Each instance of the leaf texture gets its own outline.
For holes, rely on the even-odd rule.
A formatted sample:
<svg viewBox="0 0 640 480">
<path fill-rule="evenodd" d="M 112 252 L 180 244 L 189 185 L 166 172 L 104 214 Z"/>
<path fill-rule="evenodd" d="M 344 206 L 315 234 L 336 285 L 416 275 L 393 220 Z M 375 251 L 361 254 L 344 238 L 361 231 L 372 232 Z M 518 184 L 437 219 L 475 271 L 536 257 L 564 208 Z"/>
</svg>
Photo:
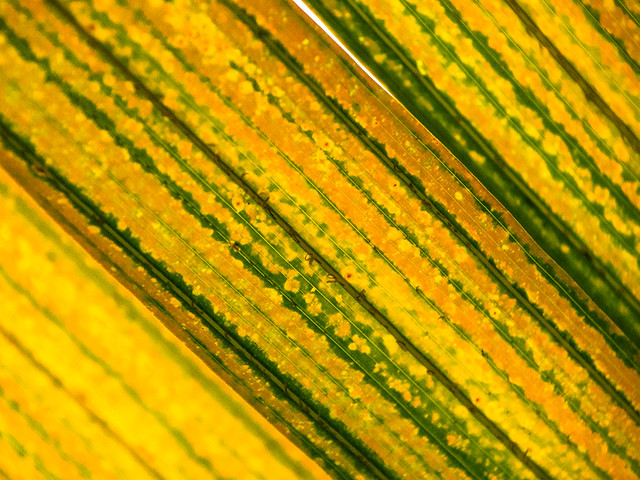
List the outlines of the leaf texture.
<svg viewBox="0 0 640 480">
<path fill-rule="evenodd" d="M 439 1 L 351 0 L 343 2 L 310 1 L 320 15 L 368 65 L 398 99 L 423 123 L 490 189 L 547 252 L 559 263 L 637 345 L 640 341 L 638 290 L 638 163 L 640 152 L 637 123 L 640 116 L 638 97 L 638 24 L 626 5 L 600 2 L 556 1 Z"/>
<path fill-rule="evenodd" d="M 635 177 L 615 177 L 634 168 L 632 100 L 614 116 L 599 104 L 633 96 L 633 86 L 610 80 L 598 99 L 587 100 L 587 65 L 564 71 L 562 62 L 575 62 L 574 44 L 562 45 L 558 59 L 544 41 L 555 33 L 510 22 L 509 33 L 539 56 L 503 38 L 507 28 L 451 12 L 453 8 L 395 2 L 312 2 L 313 6 L 378 75 L 397 100 L 368 80 L 292 5 L 280 0 L 196 1 L 61 1 L 11 0 L 0 4 L 1 61 L 0 134 L 4 148 L 1 164 L 102 263 L 196 353 L 335 478 L 637 478 L 640 473 L 640 387 L 635 237 Z M 520 73 L 544 66 L 559 76 L 556 85 Z M 536 9 L 501 3 L 519 18 L 540 22 Z M 609 37 L 600 47 L 627 51 Z M 498 45 L 504 45 L 510 60 L 497 59 Z M 627 71 L 612 59 L 611 76 Z M 578 84 L 564 96 L 558 84 Z M 562 29 L 562 14 L 547 27 Z"/>
<path fill-rule="evenodd" d="M 0 468 L 5 478 L 160 478 L 244 478 L 321 479 L 327 476 L 222 382 L 200 360 L 161 325 L 130 293 L 122 288 L 62 231 L 4 172 L 0 170 L 0 215 L 2 219 L 0 257 Z"/>
</svg>

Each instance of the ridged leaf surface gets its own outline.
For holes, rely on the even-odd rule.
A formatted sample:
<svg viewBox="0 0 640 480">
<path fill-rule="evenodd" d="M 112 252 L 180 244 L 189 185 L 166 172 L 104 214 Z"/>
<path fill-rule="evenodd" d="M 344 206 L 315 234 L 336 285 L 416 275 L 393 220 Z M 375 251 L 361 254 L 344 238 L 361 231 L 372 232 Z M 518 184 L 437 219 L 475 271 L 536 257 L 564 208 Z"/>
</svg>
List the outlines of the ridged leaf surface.
<svg viewBox="0 0 640 480">
<path fill-rule="evenodd" d="M 635 478 L 640 475 L 640 375 L 638 364 L 634 181 L 614 177 L 615 168 L 633 169 L 633 134 L 617 127 L 630 116 L 611 117 L 597 103 L 564 98 L 553 85 L 546 101 L 536 96 L 542 91 L 512 77 L 504 64 L 553 67 L 542 47 L 531 46 L 540 59 L 505 41 L 514 60 L 493 59 L 493 36 L 473 33 L 478 26 L 444 10 L 400 2 L 326 2 L 313 4 L 376 70 L 398 100 L 367 79 L 292 5 L 280 0 L 196 1 L 64 1 L 10 0 L 0 4 L 2 165 L 60 222 L 208 364 L 336 478 Z M 576 80 L 558 66 L 559 83 Z M 613 134 L 596 138 L 601 127 Z"/>
</svg>

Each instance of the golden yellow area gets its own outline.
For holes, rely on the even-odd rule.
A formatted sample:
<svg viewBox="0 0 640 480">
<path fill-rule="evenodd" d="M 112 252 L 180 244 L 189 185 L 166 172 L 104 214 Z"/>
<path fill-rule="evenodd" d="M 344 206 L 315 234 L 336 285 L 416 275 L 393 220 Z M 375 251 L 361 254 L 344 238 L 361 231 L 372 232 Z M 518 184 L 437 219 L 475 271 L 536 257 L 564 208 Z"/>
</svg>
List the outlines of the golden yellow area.
<svg viewBox="0 0 640 480">
<path fill-rule="evenodd" d="M 48 471 L 60 478 L 86 478 L 87 471 L 94 478 L 157 478 L 159 471 L 162 478 L 281 478 L 328 478 L 322 470 L 213 373 L 82 249 L 26 195 L 5 172 L 0 171 L 0 338 L 0 442 L 3 453 L 0 457 L 0 468 L 12 478 L 39 478 Z"/>
<path fill-rule="evenodd" d="M 0 476 L 15 476 L 18 468 L 62 478 L 397 478 L 547 478 L 632 478 L 640 468 L 639 440 L 640 374 L 623 343 L 621 331 L 444 145 L 390 96 L 353 74 L 352 65 L 284 0 L 63 1 L 11 0 L 0 3 L 0 164 L 125 287 L 118 285 L 6 176 L 0 177 L 0 371 Z M 582 240 L 623 278 L 632 295 L 640 292 L 640 270 L 636 256 L 617 241 L 640 231 L 640 220 L 620 215 L 618 203 L 583 170 L 563 140 L 574 135 L 609 180 L 620 186 L 632 206 L 640 206 L 634 182 L 625 180 L 637 157 L 590 104 L 567 85 L 570 80 L 562 69 L 549 64 L 550 86 L 535 73 L 548 59 L 522 27 L 503 28 L 512 18 L 498 2 L 450 1 L 523 78 L 521 86 L 548 99 L 545 115 L 527 106 L 437 1 L 409 2 L 362 0 L 416 60 L 415 68 L 450 93 L 459 112 L 494 141 L 492 147 Z M 633 84 L 628 99 L 612 88 L 604 94 L 634 126 Z M 616 57 L 602 62 L 612 82 L 630 83 Z M 326 2 L 348 21 L 351 2 Z M 549 120 L 563 124 L 564 132 L 544 130 Z M 526 55 L 513 46 L 508 35 L 521 38 Z M 461 60 L 456 65 L 442 51 L 446 46 Z M 437 42 L 423 34 L 431 20 Z M 566 40 L 573 57 L 584 47 Z M 557 175 L 570 175 L 576 185 L 560 181 Z M 562 21 L 553 21 L 548 29 L 564 29 Z M 479 95 L 488 87 L 494 100 Z"/>
</svg>

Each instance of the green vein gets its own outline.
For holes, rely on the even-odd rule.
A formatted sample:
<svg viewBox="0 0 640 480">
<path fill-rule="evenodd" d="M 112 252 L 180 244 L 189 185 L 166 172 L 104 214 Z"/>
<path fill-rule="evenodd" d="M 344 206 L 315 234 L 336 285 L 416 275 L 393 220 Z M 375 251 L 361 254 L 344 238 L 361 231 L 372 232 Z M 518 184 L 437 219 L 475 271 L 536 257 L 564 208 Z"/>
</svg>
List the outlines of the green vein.
<svg viewBox="0 0 640 480">
<path fill-rule="evenodd" d="M 53 437 L 48 433 L 43 425 L 32 417 L 32 416 L 23 410 L 18 402 L 11 400 L 6 396 L 2 386 L 0 386 L 0 396 L 8 406 L 24 419 L 35 432 L 47 443 L 53 446 L 62 459 L 72 464 L 76 469 L 82 478 L 93 478 L 91 471 L 83 464 L 79 461 L 69 456 L 63 449 L 58 439 Z"/>
<path fill-rule="evenodd" d="M 629 321 L 630 311 L 636 311 L 640 317 L 640 303 L 597 258 L 590 254 L 581 240 L 544 206 L 520 179 L 510 174 L 502 159 L 450 104 L 442 92 L 438 91 L 429 79 L 421 75 L 395 42 L 384 33 L 371 18 L 351 2 L 354 18 L 364 22 L 370 34 L 384 42 L 387 52 L 394 55 L 402 69 L 391 75 L 370 58 L 368 51 L 353 37 L 353 33 L 318 2 L 313 0 L 311 4 L 318 14 L 341 35 L 354 53 L 365 60 L 374 73 L 384 80 L 397 98 L 420 119 L 429 125 L 429 129 L 461 159 L 465 164 L 516 216 L 523 226 L 558 263 L 571 273 L 573 277 L 622 329 L 636 345 L 640 345 L 640 335 L 637 325 Z M 467 155 L 469 149 L 474 150 L 495 164 L 495 169 L 480 168 Z M 421 101 L 417 100 L 417 92 L 412 92 L 401 84 L 402 76 L 420 83 Z M 567 240 L 573 245 L 569 255 L 562 253 L 558 245 Z M 603 280 L 611 287 L 604 291 L 595 284 Z M 425 102 L 429 102 L 439 107 L 427 113 Z M 456 135 L 467 140 L 464 150 L 456 139 Z M 612 291 L 618 294 L 614 301 L 609 295 Z"/>
<path fill-rule="evenodd" d="M 257 193 L 242 177 L 237 174 L 227 165 L 168 108 L 134 75 L 98 41 L 86 32 L 73 16 L 64 7 L 54 0 L 50 0 L 49 4 L 55 7 L 68 21 L 87 42 L 90 46 L 98 51 L 123 73 L 137 88 L 140 94 L 148 98 L 161 113 L 173 122 L 178 129 L 215 164 L 219 167 L 258 204 L 309 254 L 313 256 L 324 269 L 335 277 L 337 282 L 384 326 L 396 339 L 403 340 L 409 352 L 422 364 L 434 370 L 434 376 L 449 389 L 468 410 L 475 416 L 526 465 L 540 478 L 548 478 L 547 473 L 531 459 L 494 423 L 483 413 L 476 410 L 471 400 L 429 359 L 403 336 L 399 330 L 375 307 L 367 300 L 323 258 L 317 253 L 313 247 L 301 238 L 297 232 L 267 203 Z"/>
<path fill-rule="evenodd" d="M 142 252 L 137 242 L 131 238 L 129 232 L 120 232 L 117 228 L 117 219 L 104 213 L 77 189 L 75 185 L 69 183 L 52 168 L 46 167 L 44 161 L 33 154 L 33 147 L 25 144 L 23 140 L 16 137 L 0 117 L 0 135 L 8 147 L 15 151 L 28 163 L 36 165 L 39 170 L 46 172 L 47 181 L 66 196 L 78 211 L 101 229 L 104 236 L 124 250 L 131 259 L 142 267 L 182 304 L 184 308 L 204 320 L 203 325 L 212 335 L 233 349 L 235 353 L 252 365 L 276 391 L 282 392 L 281 398 L 286 399 L 290 406 L 307 414 L 329 435 L 340 445 L 345 448 L 345 452 L 359 468 L 372 473 L 379 478 L 389 478 L 358 450 L 352 447 L 339 432 L 308 406 L 302 397 L 293 392 L 291 388 L 287 388 L 286 381 L 275 374 L 267 365 L 271 365 L 270 361 L 249 346 L 244 344 L 222 326 L 223 321 L 218 315 L 212 314 L 210 306 L 205 305 L 206 301 L 193 297 L 190 292 L 190 287 L 183 282 L 180 276 L 167 272 L 163 265 Z M 329 459 L 338 474 L 348 478 L 342 467 Z M 201 342 L 195 338 L 196 345 L 202 346 Z M 193 333 L 184 332 L 193 339 Z"/>
</svg>

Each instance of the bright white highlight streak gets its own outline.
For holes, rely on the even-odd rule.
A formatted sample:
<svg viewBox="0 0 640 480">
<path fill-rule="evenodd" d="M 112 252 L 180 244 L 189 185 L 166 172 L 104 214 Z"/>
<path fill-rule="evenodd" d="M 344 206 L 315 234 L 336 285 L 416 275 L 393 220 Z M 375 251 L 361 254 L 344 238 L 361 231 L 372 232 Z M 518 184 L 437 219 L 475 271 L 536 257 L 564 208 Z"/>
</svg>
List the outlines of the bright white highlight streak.
<svg viewBox="0 0 640 480">
<path fill-rule="evenodd" d="M 326 33 L 358 66 L 372 79 L 391 96 L 394 97 L 381 82 L 358 60 L 321 20 L 302 0 L 293 0 L 294 3 Z"/>
</svg>

